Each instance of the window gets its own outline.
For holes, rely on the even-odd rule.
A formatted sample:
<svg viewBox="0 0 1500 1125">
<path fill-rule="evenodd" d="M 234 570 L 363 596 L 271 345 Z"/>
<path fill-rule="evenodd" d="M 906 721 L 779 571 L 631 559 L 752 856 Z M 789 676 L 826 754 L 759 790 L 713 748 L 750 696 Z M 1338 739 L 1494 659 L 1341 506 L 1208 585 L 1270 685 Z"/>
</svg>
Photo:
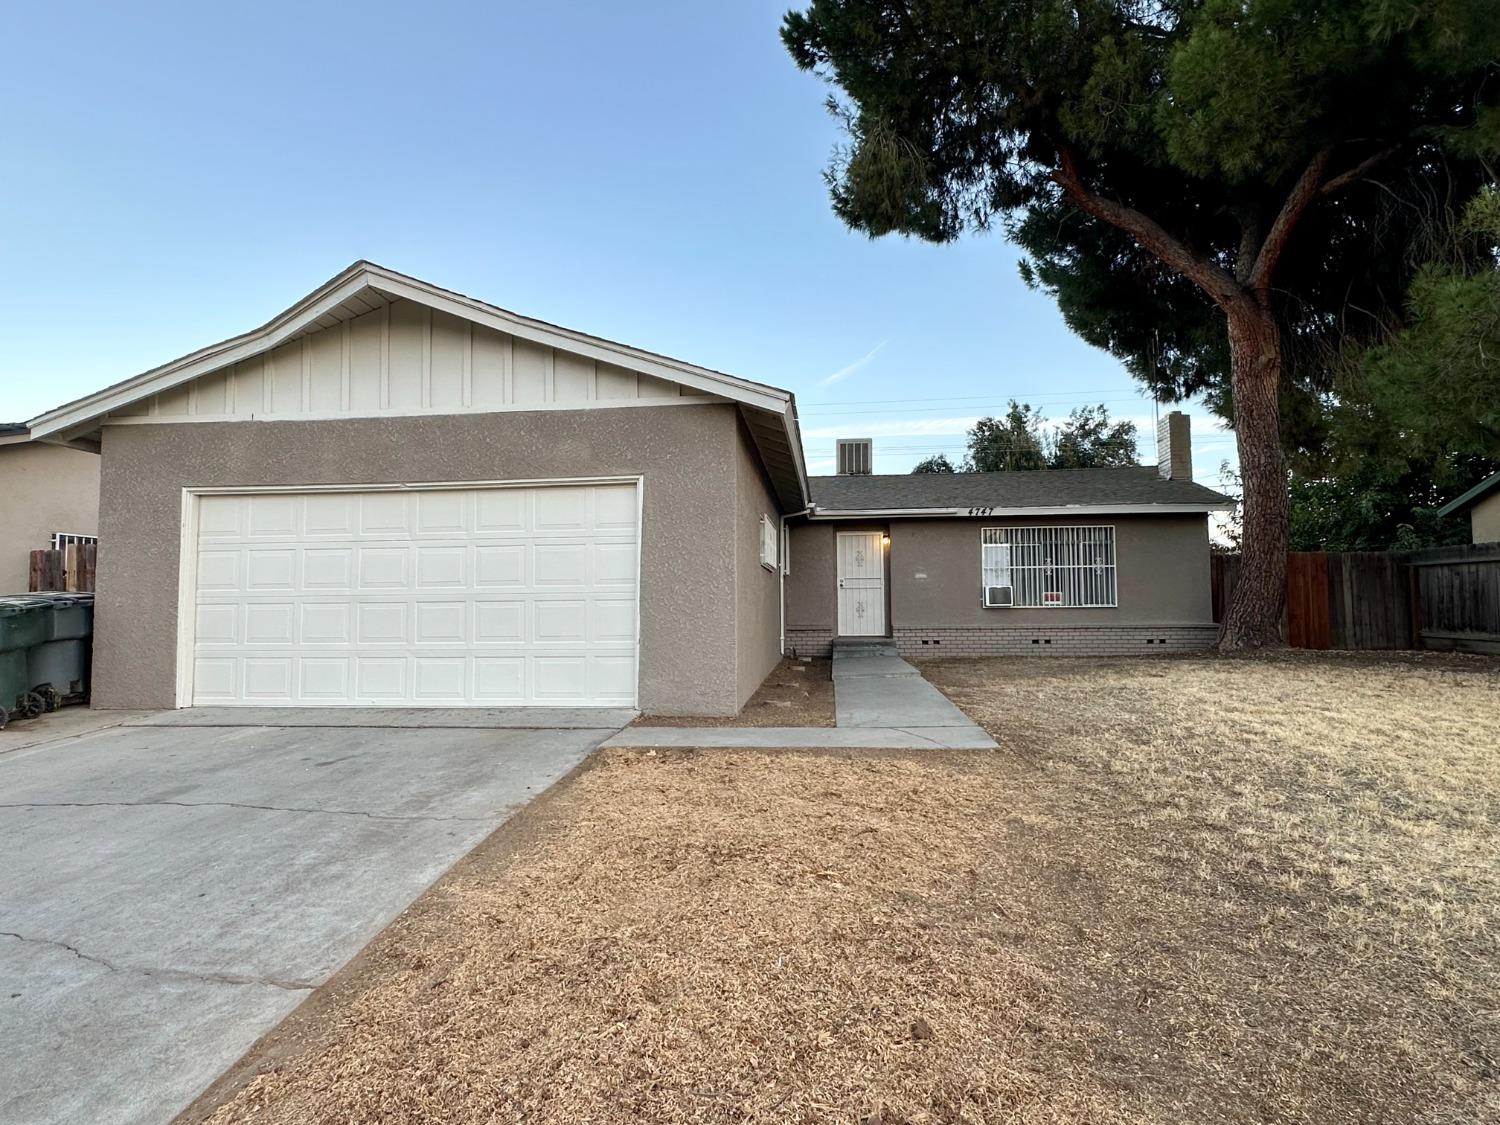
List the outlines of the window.
<svg viewBox="0 0 1500 1125">
<path fill-rule="evenodd" d="M 982 602 L 987 607 L 1115 607 L 1117 603 L 1115 537 L 1112 525 L 1085 526 L 982 528 Z"/>
<path fill-rule="evenodd" d="M 780 530 L 777 522 L 770 517 L 762 515 L 760 524 L 761 538 L 761 556 L 760 561 L 762 566 L 774 571 L 778 564 L 778 544 L 780 536 Z"/>
<path fill-rule="evenodd" d="M 97 544 L 97 536 L 78 533 L 53 532 L 51 538 L 53 550 L 62 550 L 71 545 Z"/>
</svg>

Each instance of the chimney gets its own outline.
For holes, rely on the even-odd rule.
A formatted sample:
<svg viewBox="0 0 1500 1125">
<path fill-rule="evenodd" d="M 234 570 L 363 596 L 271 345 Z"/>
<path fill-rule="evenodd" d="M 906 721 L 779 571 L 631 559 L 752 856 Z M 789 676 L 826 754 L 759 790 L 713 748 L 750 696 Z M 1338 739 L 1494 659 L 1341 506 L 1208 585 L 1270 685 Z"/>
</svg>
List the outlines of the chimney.
<svg viewBox="0 0 1500 1125">
<path fill-rule="evenodd" d="M 1159 419 L 1157 429 L 1157 443 L 1158 471 L 1161 478 L 1172 480 L 1192 480 L 1190 417 L 1181 411 L 1174 410 Z"/>
<path fill-rule="evenodd" d="M 870 475 L 873 471 L 873 439 L 836 439 L 836 471 L 838 475 Z"/>
</svg>

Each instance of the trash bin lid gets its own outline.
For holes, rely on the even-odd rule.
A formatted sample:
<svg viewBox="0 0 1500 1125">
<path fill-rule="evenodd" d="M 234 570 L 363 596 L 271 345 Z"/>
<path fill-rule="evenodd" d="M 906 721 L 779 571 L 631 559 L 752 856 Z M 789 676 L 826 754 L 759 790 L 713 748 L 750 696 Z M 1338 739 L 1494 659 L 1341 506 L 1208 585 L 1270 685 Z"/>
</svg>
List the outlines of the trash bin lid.
<svg viewBox="0 0 1500 1125">
<path fill-rule="evenodd" d="M 53 604 L 48 598 L 32 594 L 19 594 L 0 596 L 0 613 L 13 614 L 48 608 Z"/>
</svg>

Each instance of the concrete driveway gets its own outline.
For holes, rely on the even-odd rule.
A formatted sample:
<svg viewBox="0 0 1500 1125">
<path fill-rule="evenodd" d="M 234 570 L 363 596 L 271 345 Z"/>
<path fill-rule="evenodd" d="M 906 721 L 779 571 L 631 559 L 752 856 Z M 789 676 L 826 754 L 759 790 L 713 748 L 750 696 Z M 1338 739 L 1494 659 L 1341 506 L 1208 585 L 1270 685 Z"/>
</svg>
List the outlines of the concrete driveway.
<svg viewBox="0 0 1500 1125">
<path fill-rule="evenodd" d="M 566 773 L 620 724 L 601 715 L 600 727 L 544 730 L 491 727 L 184 725 L 180 712 L 152 725 L 126 725 L 0 755 L 0 1122 L 166 1122 L 448 868 L 529 799 Z"/>
</svg>

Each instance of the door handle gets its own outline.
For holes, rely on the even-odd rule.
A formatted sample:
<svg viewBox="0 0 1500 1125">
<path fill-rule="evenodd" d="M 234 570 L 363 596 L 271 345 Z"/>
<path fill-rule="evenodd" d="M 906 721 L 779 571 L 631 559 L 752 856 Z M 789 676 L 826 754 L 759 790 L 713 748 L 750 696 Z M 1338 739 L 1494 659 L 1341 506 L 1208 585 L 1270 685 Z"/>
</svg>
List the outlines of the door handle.
<svg viewBox="0 0 1500 1125">
<path fill-rule="evenodd" d="M 842 589 L 845 588 L 845 580 L 842 578 L 838 578 L 838 588 Z"/>
</svg>

